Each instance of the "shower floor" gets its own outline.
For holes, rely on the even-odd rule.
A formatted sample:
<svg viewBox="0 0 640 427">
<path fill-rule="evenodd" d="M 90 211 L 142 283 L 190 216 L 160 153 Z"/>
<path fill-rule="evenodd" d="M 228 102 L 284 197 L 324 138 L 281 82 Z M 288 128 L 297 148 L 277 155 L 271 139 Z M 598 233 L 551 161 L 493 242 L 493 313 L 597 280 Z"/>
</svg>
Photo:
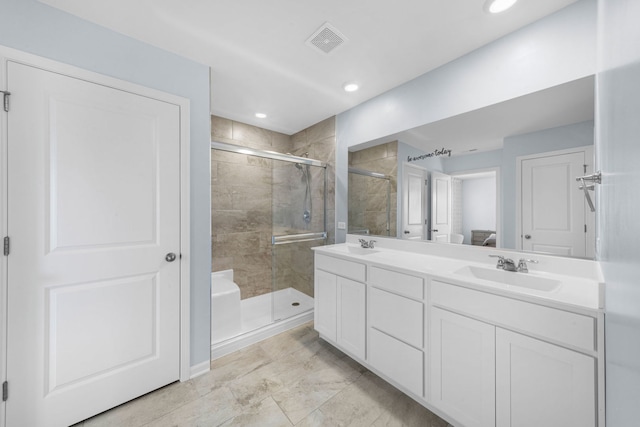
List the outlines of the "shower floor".
<svg viewBox="0 0 640 427">
<path fill-rule="evenodd" d="M 238 336 L 222 341 L 212 343 L 211 358 L 215 359 L 247 346 L 285 331 L 313 319 L 314 299 L 303 293 L 293 288 L 288 288 L 277 291 L 241 300 L 241 331 Z"/>
<path fill-rule="evenodd" d="M 245 299 L 241 301 L 241 309 L 242 329 L 241 333 L 245 333 L 254 330 L 272 323 L 272 303 L 273 305 L 273 321 L 279 321 L 314 308 L 314 300 L 307 295 L 293 288 L 287 288 L 270 293 Z M 291 305 L 298 302 L 297 306 Z"/>
</svg>

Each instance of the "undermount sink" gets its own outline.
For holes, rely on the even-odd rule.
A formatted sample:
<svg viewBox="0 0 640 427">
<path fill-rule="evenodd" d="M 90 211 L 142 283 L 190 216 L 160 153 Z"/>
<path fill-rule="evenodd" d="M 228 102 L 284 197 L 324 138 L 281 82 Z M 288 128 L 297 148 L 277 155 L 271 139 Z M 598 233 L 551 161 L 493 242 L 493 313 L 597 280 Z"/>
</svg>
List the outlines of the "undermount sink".
<svg viewBox="0 0 640 427">
<path fill-rule="evenodd" d="M 350 253 L 360 255 L 368 255 L 379 252 L 379 250 L 370 248 L 363 248 L 359 246 L 341 246 L 343 247 L 338 247 L 335 249 L 340 249 L 348 253 Z"/>
<path fill-rule="evenodd" d="M 461 275 L 489 281 L 496 282 L 512 286 L 550 292 L 558 288 L 560 284 L 560 281 L 540 276 L 530 273 L 511 272 L 502 270 L 472 266 L 466 266 L 459 269 L 454 273 Z"/>
</svg>

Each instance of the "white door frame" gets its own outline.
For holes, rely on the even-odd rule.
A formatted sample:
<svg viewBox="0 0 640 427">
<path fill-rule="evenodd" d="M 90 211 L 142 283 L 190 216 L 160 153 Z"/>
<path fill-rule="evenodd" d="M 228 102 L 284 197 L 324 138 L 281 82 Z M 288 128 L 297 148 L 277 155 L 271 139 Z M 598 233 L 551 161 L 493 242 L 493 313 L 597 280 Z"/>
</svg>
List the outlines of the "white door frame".
<svg viewBox="0 0 640 427">
<path fill-rule="evenodd" d="M 516 250 L 522 250 L 522 184 L 522 161 L 543 157 L 548 157 L 580 152 L 584 153 L 587 166 L 587 173 L 593 173 L 593 145 L 588 145 L 567 149 L 551 151 L 516 157 L 516 220 L 515 224 Z M 595 220 L 593 225 L 589 224 L 585 238 L 586 238 L 588 247 L 590 241 L 595 242 Z M 595 247 L 591 248 L 587 247 L 587 257 L 593 258 Z"/>
<path fill-rule="evenodd" d="M 467 170 L 455 172 L 450 174 L 453 177 L 458 177 L 488 172 L 495 172 L 496 188 L 496 225 L 495 229 L 496 235 L 496 248 L 502 248 L 502 223 L 501 219 L 502 209 L 501 178 L 500 171 L 500 167 L 494 167 L 488 168 Z"/>
<path fill-rule="evenodd" d="M 115 78 L 110 77 L 6 47 L 0 45 L 0 91 L 6 91 L 7 79 L 6 73 L 7 61 L 12 61 L 77 78 L 176 105 L 180 108 L 180 247 L 181 254 L 180 265 L 180 362 L 179 373 L 181 382 L 190 379 L 190 219 L 190 178 L 189 174 L 190 156 L 190 99 L 174 95 Z M 8 139 L 7 127 L 8 115 L 0 104 L 0 168 L 3 172 L 0 176 L 0 238 L 4 238 L 8 234 L 7 209 L 8 184 L 6 174 L 8 163 L 7 155 Z M 0 358 L 5 361 L 7 346 L 7 273 L 8 257 L 0 256 Z M 0 368 L 0 383 L 7 379 L 6 363 L 1 363 Z M 6 403 L 0 404 L 0 427 L 4 425 Z"/>
<path fill-rule="evenodd" d="M 425 199 L 427 197 L 426 190 L 427 170 L 420 166 L 406 162 L 404 162 L 403 165 L 401 180 L 402 180 L 402 194 L 400 195 L 401 201 L 400 206 L 401 208 L 398 215 L 398 218 L 400 226 L 397 232 L 398 238 L 405 239 L 404 228 L 405 230 L 405 216 L 408 215 L 408 206 L 405 206 L 407 200 L 405 195 L 408 191 L 406 178 L 408 169 L 421 170 L 423 177 L 421 185 L 422 191 L 421 191 L 423 199 L 422 208 L 422 217 L 421 221 L 422 225 L 421 240 L 425 240 L 427 234 L 425 221 L 427 213 L 425 210 L 428 205 Z"/>
</svg>

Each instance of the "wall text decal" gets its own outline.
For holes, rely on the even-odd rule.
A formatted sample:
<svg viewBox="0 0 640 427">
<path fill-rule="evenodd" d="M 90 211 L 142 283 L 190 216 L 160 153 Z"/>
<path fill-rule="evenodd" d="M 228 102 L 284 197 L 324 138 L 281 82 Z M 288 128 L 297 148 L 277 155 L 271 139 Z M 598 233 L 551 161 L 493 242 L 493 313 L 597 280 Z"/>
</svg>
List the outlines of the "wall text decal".
<svg viewBox="0 0 640 427">
<path fill-rule="evenodd" d="M 441 149 L 437 149 L 430 153 L 425 154 L 417 156 L 408 156 L 407 161 L 409 162 L 421 160 L 428 158 L 442 156 L 446 156 L 450 157 L 451 155 L 452 150 L 443 148 Z"/>
</svg>

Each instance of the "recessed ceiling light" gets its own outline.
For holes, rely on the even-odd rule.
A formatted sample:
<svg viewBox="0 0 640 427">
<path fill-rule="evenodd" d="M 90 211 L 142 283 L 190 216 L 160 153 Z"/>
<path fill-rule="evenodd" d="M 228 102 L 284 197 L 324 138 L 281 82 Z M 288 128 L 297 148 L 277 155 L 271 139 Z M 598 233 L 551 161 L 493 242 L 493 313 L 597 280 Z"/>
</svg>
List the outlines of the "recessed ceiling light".
<svg viewBox="0 0 640 427">
<path fill-rule="evenodd" d="M 264 113 L 257 113 L 256 112 L 255 117 L 262 119 L 266 118 L 268 116 Z"/>
<path fill-rule="evenodd" d="M 487 0 L 485 4 L 485 11 L 495 14 L 505 11 L 511 7 L 515 4 L 517 0 Z"/>
<path fill-rule="evenodd" d="M 359 88 L 358 84 L 353 82 L 351 82 L 343 85 L 343 89 L 347 92 L 353 92 L 358 90 Z"/>
</svg>

